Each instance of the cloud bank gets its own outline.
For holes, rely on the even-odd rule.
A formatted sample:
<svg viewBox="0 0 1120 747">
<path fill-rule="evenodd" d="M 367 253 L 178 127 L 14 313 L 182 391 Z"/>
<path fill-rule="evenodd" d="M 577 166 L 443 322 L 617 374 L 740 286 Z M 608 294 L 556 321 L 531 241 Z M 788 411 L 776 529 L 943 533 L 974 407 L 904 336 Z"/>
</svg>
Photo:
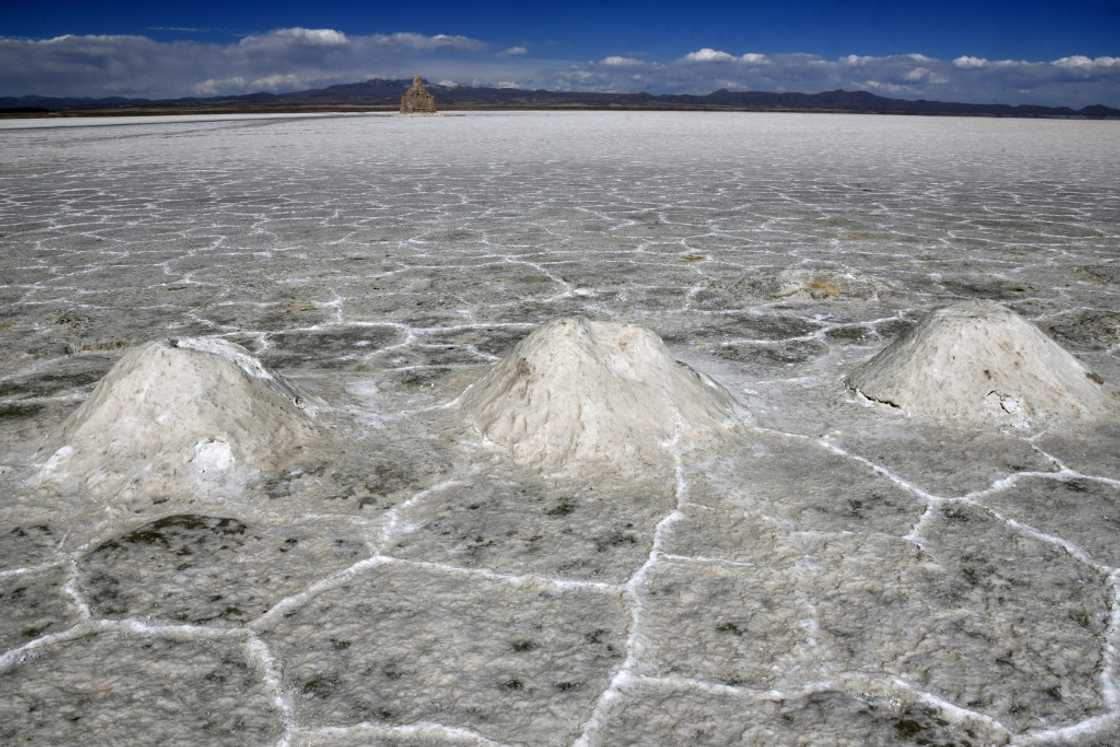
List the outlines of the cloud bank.
<svg viewBox="0 0 1120 747">
<path fill-rule="evenodd" d="M 1098 103 L 1120 107 L 1120 57 L 1070 55 L 1051 60 L 994 60 L 968 53 L 947 60 L 916 53 L 880 56 L 852 54 L 834 58 L 808 53 L 771 53 L 702 47 L 661 62 L 625 53 L 607 55 L 593 62 L 542 58 L 524 46 L 505 47 L 467 36 L 403 32 L 357 35 L 334 29 L 291 27 L 246 36 L 226 44 L 188 40 L 158 41 L 142 35 L 69 35 L 43 39 L 0 38 L 0 95 L 175 97 L 287 91 L 377 77 L 404 78 L 419 72 L 433 80 L 472 85 L 517 85 L 524 88 L 669 93 L 704 93 L 717 89 L 814 92 L 839 88 L 866 90 L 890 96 L 973 102 L 1024 103 L 1081 106 Z"/>
</svg>

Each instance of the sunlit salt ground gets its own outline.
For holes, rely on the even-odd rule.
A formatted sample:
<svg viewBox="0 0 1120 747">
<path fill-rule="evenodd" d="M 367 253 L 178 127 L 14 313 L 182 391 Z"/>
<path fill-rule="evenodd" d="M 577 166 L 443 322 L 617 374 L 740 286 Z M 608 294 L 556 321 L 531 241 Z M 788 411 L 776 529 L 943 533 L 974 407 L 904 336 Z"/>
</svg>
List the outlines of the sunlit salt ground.
<svg viewBox="0 0 1120 747">
<path fill-rule="evenodd" d="M 114 122 L 46 129 L 29 120 L 0 133 L 0 739 L 11 744 L 445 745 L 1120 744 L 1120 425 L 1018 433 L 934 426 L 848 395 L 840 379 L 935 306 L 966 298 L 996 299 L 1029 318 L 1109 383 L 1120 376 L 1120 128 L 1115 123 L 817 115 L 612 113 L 482 114 L 412 118 L 381 116 Z M 444 406 L 542 321 L 573 314 L 645 325 L 734 395 L 751 419 L 731 446 L 683 451 L 639 480 L 547 476 L 507 464 Z M 325 436 L 282 470 L 258 476 L 238 495 L 50 490 L 34 479 L 59 445 L 56 430 L 128 346 L 163 337 L 214 335 L 241 344 L 320 403 Z"/>
</svg>

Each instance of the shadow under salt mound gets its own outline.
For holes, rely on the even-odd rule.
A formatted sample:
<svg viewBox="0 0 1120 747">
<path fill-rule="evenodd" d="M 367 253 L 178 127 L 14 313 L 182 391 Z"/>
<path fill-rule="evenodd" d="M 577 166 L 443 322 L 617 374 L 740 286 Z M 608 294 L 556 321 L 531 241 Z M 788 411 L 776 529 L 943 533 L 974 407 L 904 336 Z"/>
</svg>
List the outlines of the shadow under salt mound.
<svg viewBox="0 0 1120 747">
<path fill-rule="evenodd" d="M 647 559 L 656 525 L 676 504 L 673 482 L 668 474 L 663 480 L 625 481 L 615 485 L 610 481 L 544 480 L 538 475 L 507 475 L 490 472 L 479 476 L 471 484 L 455 486 L 434 493 L 400 511 L 400 526 L 404 529 L 384 551 L 395 556 L 518 575 L 534 574 L 568 579 L 623 584 Z"/>
<path fill-rule="evenodd" d="M 370 552 L 358 530 L 345 524 L 334 526 L 310 522 L 281 526 L 246 523 L 233 518 L 186 514 L 167 516 L 99 544 L 81 558 L 79 586 L 95 615 L 103 617 L 148 617 L 172 623 L 241 625 L 261 615 L 284 597 L 296 593 L 317 580 L 367 557 Z"/>
</svg>

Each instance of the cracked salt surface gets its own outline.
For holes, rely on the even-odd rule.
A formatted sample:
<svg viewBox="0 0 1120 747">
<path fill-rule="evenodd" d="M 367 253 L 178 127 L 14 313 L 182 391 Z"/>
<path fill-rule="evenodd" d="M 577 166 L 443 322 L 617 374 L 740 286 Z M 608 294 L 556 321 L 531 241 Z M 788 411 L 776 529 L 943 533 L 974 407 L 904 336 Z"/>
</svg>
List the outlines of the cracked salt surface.
<svg viewBox="0 0 1120 747">
<path fill-rule="evenodd" d="M 1114 421 L 1030 430 L 969 429 L 905 416 L 848 394 L 841 380 L 936 307 L 967 299 L 994 299 L 1038 325 L 1110 385 L 1119 379 L 1120 225 L 1111 184 L 1120 168 L 1120 139 L 1113 123 L 720 114 L 484 113 L 419 121 L 380 116 L 239 118 L 4 130 L 0 195 L 0 695 L 0 743 L 461 744 L 1120 744 L 1120 434 Z M 752 416 L 729 440 L 697 449 L 677 441 L 666 464 L 624 481 L 593 472 L 550 475 L 509 463 L 461 421 L 459 395 L 539 324 L 571 314 L 641 325 L 660 334 L 675 357 L 723 385 Z M 129 346 L 172 337 L 211 351 L 237 343 L 254 357 L 233 360 L 251 377 L 276 372 L 315 405 L 322 435 L 285 463 L 269 465 L 238 493 L 128 486 L 102 493 L 34 483 L 43 468 L 66 471 L 54 434 Z"/>
</svg>

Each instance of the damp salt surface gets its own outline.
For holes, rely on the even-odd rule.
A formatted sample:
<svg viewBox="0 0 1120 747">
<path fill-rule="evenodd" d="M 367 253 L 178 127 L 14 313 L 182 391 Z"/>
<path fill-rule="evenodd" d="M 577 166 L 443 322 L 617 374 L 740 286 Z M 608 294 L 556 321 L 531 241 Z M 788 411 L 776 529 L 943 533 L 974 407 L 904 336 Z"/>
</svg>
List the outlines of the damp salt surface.
<svg viewBox="0 0 1120 747">
<path fill-rule="evenodd" d="M 0 135 L 0 564 L 0 741 L 40 743 L 511 744 L 796 744 L 805 738 L 855 744 L 1112 744 L 1120 740 L 1119 430 L 1109 421 L 1065 427 L 986 429 L 922 420 L 849 393 L 843 378 L 936 307 L 969 299 L 996 300 L 1038 326 L 1109 386 L 1120 379 L 1120 126 L 1101 122 L 717 113 L 476 113 L 442 117 L 353 116 L 113 120 L 51 129 L 27 120 Z M 749 414 L 731 438 L 697 448 L 666 442 L 667 464 L 639 476 L 551 475 L 506 459 L 459 417 L 457 398 L 540 323 L 574 314 L 653 329 L 677 358 L 721 384 Z M 170 337 L 234 342 L 317 404 L 321 438 L 233 491 L 66 489 L 35 477 L 65 469 L 57 429 L 130 346 Z"/>
</svg>

